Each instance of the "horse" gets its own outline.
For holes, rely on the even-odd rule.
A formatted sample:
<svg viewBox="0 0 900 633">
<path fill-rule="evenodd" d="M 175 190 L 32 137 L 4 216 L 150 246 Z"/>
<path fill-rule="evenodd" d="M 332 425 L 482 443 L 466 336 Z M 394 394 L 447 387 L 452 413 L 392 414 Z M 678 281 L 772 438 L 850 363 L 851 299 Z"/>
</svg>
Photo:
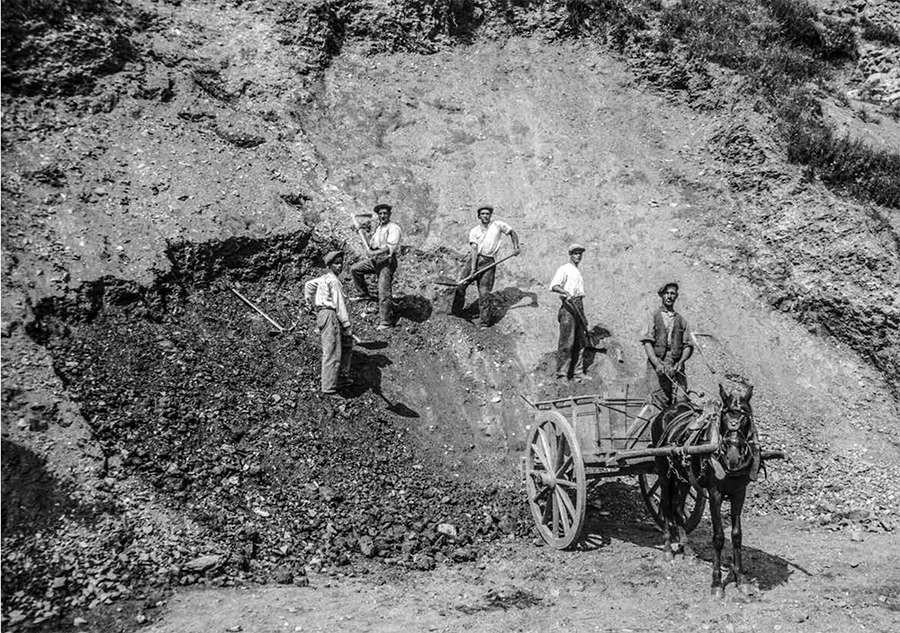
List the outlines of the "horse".
<svg viewBox="0 0 900 633">
<path fill-rule="evenodd" d="M 660 510 L 665 526 L 664 556 L 667 561 L 673 560 L 676 552 L 683 549 L 686 539 L 684 504 L 691 485 L 707 490 L 713 531 L 712 539 L 715 552 L 712 575 L 711 594 L 720 598 L 724 596 L 721 567 L 721 555 L 724 544 L 724 533 L 721 509 L 724 498 L 731 501 L 731 537 L 733 549 L 732 571 L 738 589 L 746 595 L 751 589 L 742 566 L 742 539 L 741 516 L 749 483 L 756 480 L 761 460 L 750 401 L 754 389 L 750 386 L 740 395 L 728 392 L 719 384 L 720 402 L 708 402 L 701 410 L 688 403 L 675 404 L 654 418 L 651 430 L 653 447 L 674 446 L 687 447 L 704 443 L 717 446 L 712 453 L 655 457 L 661 495 Z"/>
</svg>

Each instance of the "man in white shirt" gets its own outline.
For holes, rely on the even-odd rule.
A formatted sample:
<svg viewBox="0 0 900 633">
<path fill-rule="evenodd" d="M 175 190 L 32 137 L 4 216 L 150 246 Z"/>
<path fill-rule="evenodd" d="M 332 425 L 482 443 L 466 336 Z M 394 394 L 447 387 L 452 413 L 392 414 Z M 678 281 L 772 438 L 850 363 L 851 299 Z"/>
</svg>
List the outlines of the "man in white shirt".
<svg viewBox="0 0 900 633">
<path fill-rule="evenodd" d="M 514 251 L 517 256 L 521 251 L 517 234 L 508 223 L 498 220 L 493 220 L 493 206 L 483 206 L 476 210 L 480 223 L 469 232 L 469 241 L 470 251 L 461 265 L 458 278 L 462 279 L 471 276 L 477 271 L 494 263 L 501 244 L 501 235 L 509 235 Z M 451 308 L 451 314 L 462 317 L 468 285 L 477 283 L 479 298 L 479 319 L 481 327 L 485 328 L 491 326 L 491 319 L 488 295 L 492 292 L 495 279 L 496 266 L 477 276 L 467 283 L 458 286 L 455 292 Z"/>
<path fill-rule="evenodd" d="M 583 277 L 578 268 L 582 260 L 585 247 L 575 242 L 568 248 L 569 262 L 561 266 L 556 272 L 550 283 L 550 290 L 560 295 L 562 302 L 558 312 L 559 332 L 557 352 L 556 375 L 558 379 L 567 380 L 574 374 L 578 380 L 591 379 L 587 373 L 583 356 L 586 340 L 586 333 L 582 324 L 584 317 L 583 299 L 585 295 Z"/>
<path fill-rule="evenodd" d="M 332 251 L 325 255 L 324 260 L 330 271 L 319 277 L 306 282 L 304 288 L 304 303 L 308 311 L 317 313 L 317 327 L 321 335 L 322 351 L 321 390 L 324 395 L 335 395 L 338 390 L 351 385 L 350 369 L 353 341 L 353 334 L 348 311 L 341 283 L 338 277 L 343 270 L 344 253 L 340 251 Z"/>
<path fill-rule="evenodd" d="M 351 267 L 350 272 L 358 294 L 350 300 L 375 302 L 370 293 L 366 281 L 366 275 L 376 275 L 378 282 L 378 307 L 380 318 L 378 329 L 386 329 L 395 326 L 392 301 L 392 288 L 394 275 L 398 264 L 398 257 L 402 232 L 398 224 L 391 221 L 392 207 L 388 204 L 378 204 L 373 208 L 380 222 L 370 237 L 362 229 L 358 231 L 366 250 L 364 259 Z"/>
</svg>

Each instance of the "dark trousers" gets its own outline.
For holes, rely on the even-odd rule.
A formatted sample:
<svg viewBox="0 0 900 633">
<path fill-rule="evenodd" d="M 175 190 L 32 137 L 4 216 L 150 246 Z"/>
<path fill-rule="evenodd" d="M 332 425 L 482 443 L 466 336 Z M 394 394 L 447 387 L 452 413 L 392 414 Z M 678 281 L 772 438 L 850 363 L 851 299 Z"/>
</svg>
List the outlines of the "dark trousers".
<svg viewBox="0 0 900 633">
<path fill-rule="evenodd" d="M 490 308 L 488 295 L 492 292 L 494 286 L 496 267 L 477 275 L 471 282 L 458 286 L 454 294 L 451 310 L 452 315 L 462 316 L 465 305 L 467 287 L 472 283 L 476 283 L 478 291 L 479 318 L 481 325 L 490 325 Z M 461 263 L 458 275 L 460 279 L 468 277 L 471 273 L 471 254 Z M 494 258 L 478 255 L 476 263 L 476 270 L 481 269 L 496 262 Z"/>
<path fill-rule="evenodd" d="M 572 307 L 568 307 L 565 303 L 561 304 L 558 314 L 559 330 L 559 337 L 557 351 L 557 377 L 570 377 L 576 373 L 582 374 L 586 373 L 584 354 L 586 340 L 584 329 L 572 309 L 580 310 L 583 315 L 583 299 L 579 297 L 570 301 Z"/>
<path fill-rule="evenodd" d="M 687 377 L 681 373 L 670 372 L 670 375 L 658 374 L 648 360 L 647 367 L 647 377 L 652 403 L 663 411 L 674 402 L 683 402 L 687 400 Z M 668 359 L 663 359 L 663 365 L 671 368 L 674 363 Z"/>
<path fill-rule="evenodd" d="M 394 274 L 398 265 L 396 256 L 392 256 L 385 258 L 372 258 L 361 261 L 351 267 L 350 272 L 357 291 L 362 296 L 371 298 L 365 278 L 369 275 L 377 275 L 378 296 L 380 319 L 381 325 L 394 325 L 394 320 L 392 298 L 392 287 Z"/>
</svg>

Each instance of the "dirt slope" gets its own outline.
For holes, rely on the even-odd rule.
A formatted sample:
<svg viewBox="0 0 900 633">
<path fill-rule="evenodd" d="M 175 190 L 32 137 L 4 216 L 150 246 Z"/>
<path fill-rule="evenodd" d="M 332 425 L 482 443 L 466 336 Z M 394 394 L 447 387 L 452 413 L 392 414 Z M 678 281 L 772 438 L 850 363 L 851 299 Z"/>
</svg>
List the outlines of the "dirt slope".
<svg viewBox="0 0 900 633">
<path fill-rule="evenodd" d="M 560 6 L 454 15 L 452 36 L 441 30 L 449 14 L 406 15 L 388 3 L 368 2 L 321 14 L 321 3 L 135 3 L 110 10 L 114 22 L 83 9 L 75 22 L 97 52 L 42 83 L 28 73 L 16 74 L 21 93 L 3 92 L 3 352 L 4 514 L 31 539 L 28 521 L 44 515 L 34 490 L 58 491 L 80 538 L 88 539 L 98 509 L 103 521 L 117 522 L 104 502 L 137 489 L 126 533 L 140 547 L 158 547 L 153 534 L 141 532 L 148 513 L 194 544 L 205 536 L 165 490 L 149 493 L 141 475 L 108 478 L 111 452 L 100 442 L 88 381 L 72 388 L 65 357 L 28 336 L 41 301 L 49 297 L 93 299 L 88 283 L 107 277 L 145 289 L 171 270 L 170 247 L 231 238 L 274 239 L 310 232 L 320 250 L 339 243 L 356 250 L 346 214 L 380 201 L 393 202 L 408 245 L 398 281 L 406 316 L 389 340 L 390 364 L 378 368 L 376 385 L 419 417 L 394 416 L 371 391 L 356 403 L 408 431 L 437 475 L 517 487 L 517 459 L 530 416 L 518 393 L 540 398 L 568 392 L 548 382 L 557 308 L 545 286 L 571 241 L 585 242 L 588 318 L 608 332 L 590 384 L 571 386 L 582 393 L 642 382 L 644 361 L 634 335 L 664 279 L 683 283 L 681 308 L 697 331 L 715 376 L 699 356 L 690 365 L 695 386 L 712 393 L 719 381 L 754 384 L 756 408 L 765 440 L 793 455 L 756 488 L 751 514 L 778 513 L 794 521 L 753 519 L 747 534 L 757 534 L 761 602 L 752 603 L 764 621 L 807 630 L 851 630 L 853 625 L 889 630 L 899 585 L 891 564 L 900 516 L 900 496 L 894 491 L 900 447 L 897 211 L 841 200 L 782 159 L 765 116 L 733 94 L 740 86 L 725 75 L 704 90 L 662 91 L 652 80 L 659 60 L 612 53 L 597 40 L 561 41 Z M 511 541 L 509 553 L 462 570 L 448 569 L 401 586 L 414 597 L 398 610 L 359 611 L 359 618 L 389 617 L 403 628 L 461 630 L 491 611 L 491 626 L 539 630 L 555 626 L 541 610 L 610 600 L 627 615 L 620 626 L 641 627 L 640 605 L 658 596 L 670 604 L 686 584 L 702 590 L 709 565 L 688 563 L 674 571 L 635 561 L 651 554 L 656 541 L 642 518 L 600 515 L 598 534 L 619 533 L 597 551 L 565 555 L 534 549 L 527 539 Z M 500 269 L 497 284 L 498 325 L 487 333 L 444 315 L 447 300 L 428 280 L 448 272 L 481 203 L 492 203 L 522 237 L 523 254 Z M 211 612 L 244 613 L 243 630 L 268 630 L 282 624 L 256 617 L 242 598 L 222 593 L 185 598 L 196 620 L 180 613 L 157 630 L 205 630 Z M 486 592 L 474 606 L 441 598 L 423 608 L 414 598 L 487 581 L 493 586 L 519 565 L 534 577 L 510 595 Z M 141 591 L 125 611 L 78 612 L 97 630 L 126 628 L 154 615 L 155 594 Z M 606 583 L 600 596 L 583 587 L 561 597 L 535 588 L 580 577 L 595 561 Z M 294 626 L 328 628 L 352 584 L 326 590 L 327 604 Z M 835 590 L 829 566 L 855 529 L 867 538 L 850 546 L 854 557 Z M 701 615 L 705 624 L 750 628 L 715 604 Z M 4 594 L 12 563 L 27 569 L 29 558 L 4 542 Z M 279 304 L 264 281 L 254 289 L 289 319 L 291 302 Z M 828 597 L 818 619 L 801 607 L 810 595 Z M 694 631 L 696 622 L 675 612 L 663 614 L 673 627 Z M 359 594 L 383 601 L 395 594 L 363 585 Z M 222 274 L 236 273 L 197 266 L 200 283 Z M 272 255 L 272 268 L 281 275 L 293 256 Z M 448 623 L 433 616 L 450 608 L 465 615 Z M 104 602 L 95 583 L 80 604 Z M 619 509 L 615 493 L 602 497 L 603 512 Z M 785 570 L 822 563 L 808 578 Z M 23 624 L 4 600 L 4 624 Z M 22 482 L 28 494 L 7 496 L 11 481 Z M 313 377 L 317 360 L 311 353 L 301 371 Z M 101 546 L 93 541 L 88 550 L 102 564 Z M 59 52 L 52 31 L 40 42 Z"/>
</svg>

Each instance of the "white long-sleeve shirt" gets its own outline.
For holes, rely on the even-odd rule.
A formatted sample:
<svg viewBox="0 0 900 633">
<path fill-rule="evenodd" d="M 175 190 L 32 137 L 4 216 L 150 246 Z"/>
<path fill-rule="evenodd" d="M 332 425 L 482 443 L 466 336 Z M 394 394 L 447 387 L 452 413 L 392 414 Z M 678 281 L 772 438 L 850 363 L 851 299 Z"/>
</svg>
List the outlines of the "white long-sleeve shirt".
<svg viewBox="0 0 900 633">
<path fill-rule="evenodd" d="M 304 298 L 307 304 L 314 305 L 315 309 L 324 308 L 330 308 L 335 310 L 339 321 L 345 329 L 351 328 L 349 313 L 341 282 L 333 272 L 329 271 L 325 274 L 306 282 L 304 288 Z"/>
</svg>

